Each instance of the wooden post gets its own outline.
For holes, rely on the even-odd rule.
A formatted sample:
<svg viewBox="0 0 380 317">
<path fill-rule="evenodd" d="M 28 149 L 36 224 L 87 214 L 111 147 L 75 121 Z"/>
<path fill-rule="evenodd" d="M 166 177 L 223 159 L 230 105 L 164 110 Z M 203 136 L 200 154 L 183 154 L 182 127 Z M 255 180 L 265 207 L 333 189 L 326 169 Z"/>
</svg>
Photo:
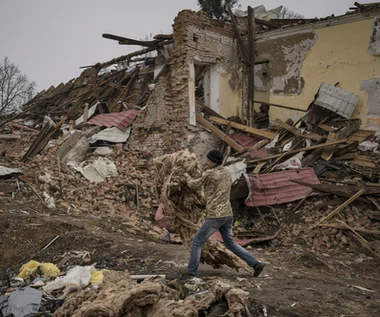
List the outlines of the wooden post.
<svg viewBox="0 0 380 317">
<path fill-rule="evenodd" d="M 250 7 L 248 7 L 248 56 L 249 60 L 248 75 L 248 109 L 247 113 L 249 125 L 252 127 L 254 122 L 254 91 L 255 87 L 254 84 L 254 75 L 255 53 L 255 17 L 254 10 Z"/>
<path fill-rule="evenodd" d="M 84 109 L 83 118 L 83 123 L 86 124 L 88 120 L 88 111 L 89 109 L 87 104 Z"/>
<path fill-rule="evenodd" d="M 69 125 L 69 129 L 70 133 L 73 132 L 75 123 L 73 120 L 70 120 Z"/>
<path fill-rule="evenodd" d="M 247 53 L 247 49 L 241 36 L 237 25 L 235 17 L 233 14 L 230 6 L 227 6 L 227 10 L 231 19 L 232 24 L 235 34 L 237 38 L 240 49 L 241 54 L 244 60 L 247 65 L 248 66 L 250 62 L 249 61 Z"/>
<path fill-rule="evenodd" d="M 226 134 L 220 130 L 210 122 L 202 117 L 201 115 L 196 115 L 196 118 L 199 123 L 204 127 L 209 130 L 218 137 L 225 142 L 230 146 L 237 152 L 242 152 L 246 149 L 231 138 Z"/>
</svg>

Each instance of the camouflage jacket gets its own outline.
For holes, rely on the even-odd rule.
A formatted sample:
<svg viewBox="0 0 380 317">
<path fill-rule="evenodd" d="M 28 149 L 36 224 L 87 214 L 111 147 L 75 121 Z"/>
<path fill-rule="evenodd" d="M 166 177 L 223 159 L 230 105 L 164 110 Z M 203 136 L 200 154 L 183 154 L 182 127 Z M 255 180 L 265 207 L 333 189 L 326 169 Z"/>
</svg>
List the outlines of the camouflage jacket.
<svg viewBox="0 0 380 317">
<path fill-rule="evenodd" d="M 205 197 L 206 201 L 206 218 L 216 218 L 229 217 L 233 215 L 231 206 L 230 201 L 230 194 L 232 183 L 232 179 L 230 173 L 223 166 L 219 166 L 212 169 L 207 170 L 203 173 L 202 177 L 195 179 L 187 178 L 187 184 L 191 189 L 196 190 L 204 188 Z"/>
</svg>

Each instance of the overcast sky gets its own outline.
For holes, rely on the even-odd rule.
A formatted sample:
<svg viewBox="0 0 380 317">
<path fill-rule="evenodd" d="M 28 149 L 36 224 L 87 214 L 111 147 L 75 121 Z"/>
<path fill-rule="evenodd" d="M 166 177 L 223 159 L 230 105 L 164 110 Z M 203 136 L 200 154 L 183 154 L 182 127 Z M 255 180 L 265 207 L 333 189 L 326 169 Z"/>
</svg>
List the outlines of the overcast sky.
<svg viewBox="0 0 380 317">
<path fill-rule="evenodd" d="M 7 56 L 15 63 L 19 65 L 22 71 L 38 83 L 38 91 L 67 81 L 80 74 L 79 67 L 105 61 L 141 48 L 134 46 L 120 46 L 117 42 L 101 38 L 103 33 L 110 33 L 138 39 L 144 38 L 147 34 L 170 33 L 174 18 L 178 12 L 184 9 L 198 10 L 197 0 L 37 0 L 0 0 L 0 58 Z M 249 5 L 254 7 L 264 3 L 267 9 L 272 9 L 280 5 L 284 5 L 308 17 L 323 17 L 333 14 L 345 14 L 355 1 L 350 0 L 239 0 L 244 9 Z"/>
</svg>

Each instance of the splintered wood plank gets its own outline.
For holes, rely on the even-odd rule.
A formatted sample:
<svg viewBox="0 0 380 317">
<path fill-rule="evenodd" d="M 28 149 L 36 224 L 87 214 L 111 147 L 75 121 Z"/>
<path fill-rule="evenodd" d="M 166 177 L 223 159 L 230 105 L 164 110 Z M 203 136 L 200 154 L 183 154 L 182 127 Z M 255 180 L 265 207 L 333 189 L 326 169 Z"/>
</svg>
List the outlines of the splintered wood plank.
<svg viewBox="0 0 380 317">
<path fill-rule="evenodd" d="M 343 230 L 349 229 L 346 226 L 337 224 L 321 224 L 318 226 L 322 227 L 338 229 Z M 356 233 L 357 232 L 361 232 L 365 234 L 376 235 L 380 235 L 380 231 L 378 230 L 370 230 L 359 228 L 355 228 Z"/>
<path fill-rule="evenodd" d="M 265 167 L 266 162 L 261 162 L 263 163 L 259 163 L 254 170 L 253 173 L 254 174 L 258 175 L 263 167 L 264 165 Z"/>
<path fill-rule="evenodd" d="M 0 139 L 5 140 L 16 140 L 21 139 L 21 136 L 20 135 L 6 134 L 0 134 Z"/>
<path fill-rule="evenodd" d="M 213 125 L 212 123 L 205 119 L 200 115 L 197 115 L 196 118 L 199 123 L 204 127 L 209 130 L 218 137 L 225 142 L 232 148 L 237 152 L 241 152 L 245 150 L 246 149 L 231 138 L 226 134 Z"/>
<path fill-rule="evenodd" d="M 312 150 L 326 147 L 332 145 L 334 145 L 344 143 L 347 141 L 345 140 L 339 140 L 341 141 L 330 142 L 317 145 L 308 147 L 302 148 L 295 150 L 293 150 L 286 152 L 285 151 L 286 155 L 291 155 L 299 153 L 299 152 Z M 284 153 L 280 153 L 280 154 L 270 156 L 266 158 L 260 159 L 250 160 L 249 163 L 255 163 L 269 160 L 278 158 L 279 157 L 283 156 Z"/>
<path fill-rule="evenodd" d="M 212 116 L 208 118 L 210 119 L 209 120 L 216 123 L 224 125 L 229 125 L 233 128 L 249 133 L 255 135 L 263 137 L 269 139 L 273 139 L 275 138 L 277 134 L 271 132 L 258 129 L 241 124 L 231 121 L 213 116 Z"/>
<path fill-rule="evenodd" d="M 342 186 L 323 184 L 310 184 L 305 182 L 294 180 L 290 181 L 303 186 L 309 187 L 317 191 L 343 197 L 348 198 L 352 197 L 357 191 L 361 189 L 361 187 L 346 185 L 348 186 Z M 371 204 L 371 201 L 363 197 L 359 197 L 358 200 L 366 203 Z M 371 195 L 375 193 L 375 190 L 370 190 L 372 191 Z M 366 187 L 368 192 L 368 187 Z M 380 193 L 380 191 L 377 192 Z M 368 194 L 370 193 L 365 193 Z"/>
<path fill-rule="evenodd" d="M 321 141 L 324 137 L 320 135 L 312 133 L 306 132 L 307 133 L 303 133 L 294 127 L 286 123 L 279 119 L 276 119 L 274 122 L 278 125 L 295 135 L 299 136 L 303 138 L 311 139 L 317 141 Z"/>
<path fill-rule="evenodd" d="M 249 126 L 252 127 L 254 122 L 254 116 L 255 112 L 254 108 L 255 88 L 255 72 L 254 70 L 255 58 L 255 14 L 252 7 L 248 6 L 248 53 L 249 65 L 247 69 L 248 73 L 248 116 Z"/>
<path fill-rule="evenodd" d="M 328 161 L 332 158 L 333 154 L 334 154 L 335 146 L 329 146 L 324 149 L 321 157 L 325 160 Z M 339 134 L 335 132 L 329 132 L 328 139 L 329 140 L 338 140 L 339 138 Z"/>
<path fill-rule="evenodd" d="M 318 226 L 325 221 L 330 219 L 335 216 L 335 215 L 341 211 L 358 198 L 365 192 L 365 188 L 362 188 L 361 190 L 357 192 L 357 193 L 342 204 L 328 215 L 321 220 L 315 225 L 311 228 Z"/>
<path fill-rule="evenodd" d="M 313 192 L 312 190 L 311 192 L 306 195 L 297 205 L 293 210 L 293 213 L 295 213 L 303 204 L 309 197 Z"/>
<path fill-rule="evenodd" d="M 376 168 L 376 166 L 372 161 L 371 159 L 366 156 L 362 155 L 358 155 L 354 160 L 353 163 L 360 166 L 365 167 L 372 168 Z"/>
</svg>

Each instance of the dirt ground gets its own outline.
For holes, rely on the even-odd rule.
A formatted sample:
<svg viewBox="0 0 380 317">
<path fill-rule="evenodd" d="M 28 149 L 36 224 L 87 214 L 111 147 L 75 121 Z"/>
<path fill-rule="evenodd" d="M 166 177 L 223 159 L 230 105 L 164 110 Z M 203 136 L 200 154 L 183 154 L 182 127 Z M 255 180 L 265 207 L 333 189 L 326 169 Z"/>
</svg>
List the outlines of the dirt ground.
<svg viewBox="0 0 380 317">
<path fill-rule="evenodd" d="M 304 252 L 300 246 L 295 245 L 291 248 L 284 249 L 265 244 L 248 249 L 258 258 L 268 264 L 260 278 L 255 278 L 243 272 L 236 272 L 227 268 L 216 270 L 204 264 L 200 269 L 200 277 L 206 279 L 217 278 L 249 291 L 251 295 L 251 309 L 255 316 L 264 316 L 265 308 L 268 316 L 340 316 L 380 316 L 380 275 L 379 262 L 364 255 L 328 253 L 319 254 Z M 69 215 L 51 214 L 36 205 L 3 205 L 0 214 L 0 258 L 1 280 L 4 281 L 4 272 L 8 267 L 12 275 L 16 275 L 21 265 L 32 259 L 39 261 L 59 263 L 72 251 L 88 251 L 92 257 L 87 263 L 96 263 L 100 266 L 118 270 L 129 270 L 131 274 L 165 274 L 171 280 L 186 271 L 187 260 L 189 255 L 182 245 L 166 244 L 160 241 L 150 240 L 147 236 L 131 234 L 131 229 L 123 219 L 98 218 L 90 216 L 75 217 Z M 73 262 L 68 264 L 85 264 L 83 258 L 69 258 Z M 42 252 L 41 250 L 59 234 L 58 239 Z"/>
</svg>

